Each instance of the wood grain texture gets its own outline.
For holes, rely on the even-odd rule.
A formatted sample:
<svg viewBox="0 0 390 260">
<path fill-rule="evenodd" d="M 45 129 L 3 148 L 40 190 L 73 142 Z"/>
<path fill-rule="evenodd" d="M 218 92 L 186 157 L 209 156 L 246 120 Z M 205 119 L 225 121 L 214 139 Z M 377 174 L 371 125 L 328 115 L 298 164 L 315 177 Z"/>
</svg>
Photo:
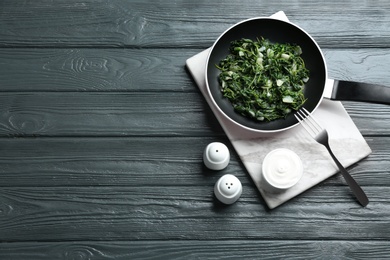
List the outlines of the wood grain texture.
<svg viewBox="0 0 390 260">
<path fill-rule="evenodd" d="M 196 136 L 213 135 L 215 131 L 222 135 L 221 129 L 215 117 L 205 115 L 205 111 L 210 110 L 206 106 L 204 99 L 199 93 L 144 92 L 138 93 L 106 93 L 102 92 L 68 93 L 41 93 L 31 92 L 19 93 L 0 93 L 0 102 L 2 102 L 2 114 L 0 118 L 0 128 L 3 136 L 138 136 L 142 135 L 155 136 L 177 136 L 181 135 Z"/>
<path fill-rule="evenodd" d="M 383 147 L 353 169 L 352 173 L 363 186 L 371 200 L 369 207 L 364 209 L 355 204 L 349 190 L 338 177 L 322 184 L 273 211 L 268 210 L 234 154 L 230 167 L 223 172 L 215 173 L 203 169 L 201 158 L 203 147 L 211 140 L 178 138 L 107 138 L 99 140 L 95 138 L 28 139 L 4 140 L 0 143 L 3 150 L 0 160 L 4 166 L 1 175 L 0 199 L 2 203 L 2 216 L 0 240 L 19 241 L 34 240 L 37 232 L 42 240 L 65 241 L 92 239 L 88 235 L 97 232 L 98 240 L 179 239 L 232 239 L 231 234 L 219 226 L 227 220 L 231 229 L 240 231 L 241 237 L 261 239 L 296 239 L 303 237 L 310 239 L 337 239 L 340 235 L 345 239 L 358 239 L 362 231 L 368 237 L 387 238 L 383 231 L 389 218 L 386 206 L 389 179 L 386 172 L 370 167 L 379 162 L 390 153 L 382 137 L 375 140 L 380 144 L 370 143 L 373 147 Z M 213 185 L 223 173 L 235 173 L 241 180 L 244 186 L 244 192 L 239 202 L 228 208 L 216 202 L 212 192 Z M 261 225 L 254 229 L 253 223 L 259 219 L 271 226 L 271 231 Z M 370 226 L 365 221 L 368 208 L 370 212 Z M 356 233 L 350 231 L 349 221 L 354 223 Z M 284 222 L 289 222 L 289 228 L 285 228 Z M 333 223 L 333 228 L 329 228 L 329 220 Z M 170 147 L 161 150 L 154 147 Z"/>
<path fill-rule="evenodd" d="M 0 96 L 0 102 L 2 103 L 0 121 L 0 136 L 140 136 L 203 136 L 224 135 L 218 122 L 211 113 L 202 95 L 198 92 L 137 92 L 133 93 L 123 92 L 118 93 L 92 92 L 75 93 L 71 92 L 62 93 L 50 92 L 41 93 L 33 92 L 19 92 L 15 93 L 3 92 Z M 390 106 L 376 105 L 353 102 L 345 102 L 348 111 L 364 136 L 373 134 L 390 135 L 390 129 L 382 122 L 390 119 Z"/>
<path fill-rule="evenodd" d="M 348 240 L 387 239 L 390 228 L 387 224 L 390 218 L 388 203 L 383 202 L 389 200 L 389 188 L 364 187 L 372 202 L 364 209 L 355 201 L 349 190 L 331 187 L 319 187 L 309 192 L 310 196 L 300 196 L 275 210 L 269 212 L 254 189 L 246 188 L 239 201 L 231 206 L 221 205 L 214 197 L 212 191 L 214 182 L 208 185 L 163 186 L 158 184 L 139 187 L 49 187 L 1 188 L 2 212 L 0 226 L 0 240 L 9 242 L 36 241 L 38 233 L 40 241 L 119 240 L 189 240 L 193 239 L 202 240 L 250 239 L 297 240 L 304 238 L 310 240 L 322 239 L 331 240 Z M 258 223 L 260 218 L 262 224 Z"/>
<path fill-rule="evenodd" d="M 86 48 L 82 49 L 54 48 L 31 49 L 27 48 L 0 48 L 0 91 L 43 91 L 47 92 L 60 91 L 71 92 L 82 91 L 165 91 L 192 92 L 198 91 L 184 65 L 186 60 L 204 49 L 182 49 L 178 48 L 166 49 L 100 49 Z M 390 86 L 390 81 L 387 71 L 382 69 L 390 66 L 389 48 L 373 49 L 322 49 L 328 66 L 328 73 L 330 78 L 336 79 L 374 83 Z"/>
<path fill-rule="evenodd" d="M 0 171 L 0 187 L 27 187 L 86 186 L 94 185 L 99 186 L 147 186 L 151 184 L 158 184 L 163 186 L 196 184 L 201 186 L 216 182 L 222 173 L 229 173 L 244 177 L 243 184 L 253 185 L 242 164 L 227 139 L 212 137 L 195 137 L 191 138 L 175 137 L 165 137 L 121 138 L 117 137 L 97 138 L 67 138 L 0 138 L 0 160 L 2 164 Z M 388 173 L 390 163 L 386 158 L 390 157 L 389 137 L 369 137 L 366 142 L 373 148 L 373 153 L 368 157 L 350 168 L 352 174 L 363 186 L 385 186 L 390 185 L 390 177 Z M 220 172 L 208 171 L 202 164 L 202 153 L 207 144 L 213 141 L 225 142 L 231 150 L 231 161 L 228 168 Z M 336 180 L 330 180 L 329 185 L 342 185 L 343 179 L 339 175 Z"/>
<path fill-rule="evenodd" d="M 194 91 L 193 82 L 186 72 L 184 65 L 186 59 L 198 52 L 198 50 L 160 49 L 81 49 L 28 49 L 24 48 L 10 49 L 0 49 L 0 91 L 7 91 L 165 91 Z"/>
<path fill-rule="evenodd" d="M 136 46 L 151 47 L 173 46 L 178 47 L 200 46 L 207 47 L 224 31 L 232 25 L 244 19 L 260 16 L 268 16 L 280 10 L 285 11 L 293 22 L 299 25 L 315 37 L 321 46 L 354 48 L 365 47 L 389 47 L 390 35 L 387 30 L 390 19 L 389 12 L 390 3 L 385 0 L 370 2 L 364 1 L 356 3 L 336 1 L 336 0 L 321 2 L 321 8 L 317 1 L 260 1 L 253 0 L 243 3 L 232 0 L 228 1 L 199 2 L 177 1 L 154 1 L 150 3 L 142 1 L 87 1 L 73 0 L 55 4 L 43 1 L 32 1 L 16 3 L 9 1 L 3 1 L 1 5 L 0 32 L 0 46 L 79 46 L 132 47 Z"/>
<path fill-rule="evenodd" d="M 174 0 L 170 1 L 127 0 L 13 1 L 0 1 L 0 259 L 387 259 L 389 254 L 390 213 L 390 110 L 389 106 L 354 102 L 342 102 L 373 151 L 370 156 L 348 169 L 367 193 L 371 203 L 363 209 L 355 201 L 343 178 L 337 174 L 274 210 L 269 210 L 186 69 L 185 60 L 210 46 L 223 31 L 238 21 L 257 16 L 267 16 L 280 10 L 285 11 L 290 20 L 309 32 L 318 42 L 324 53 L 330 78 L 390 85 L 388 70 L 390 66 L 390 2 L 386 0 L 372 2 L 295 0 L 291 1 L 206 1 Z M 213 185 L 225 173 L 235 174 L 243 184 L 243 194 L 237 203 L 226 207 L 213 196 Z M 206 169 L 202 162 L 202 150 L 212 141 L 226 142 L 232 152 L 229 167 L 218 172 Z"/>
<path fill-rule="evenodd" d="M 124 241 L 114 242 L 110 241 L 98 242 L 89 242 L 89 241 L 54 243 L 46 242 L 37 244 L 35 243 L 18 243 L 0 244 L 0 257 L 6 257 L 14 259 L 22 259 L 27 255 L 32 259 L 48 260 L 55 259 L 118 259 L 122 260 L 133 259 L 170 259 L 174 260 L 185 259 L 202 259 L 206 258 L 211 259 L 278 259 L 344 259 L 386 259 L 390 253 L 387 241 L 321 241 L 301 240 L 296 242 L 286 241 L 250 240 L 245 241 L 239 240 L 222 240 L 217 243 L 213 241 L 203 241 L 193 240 L 185 241 L 179 240 L 173 241 Z"/>
</svg>

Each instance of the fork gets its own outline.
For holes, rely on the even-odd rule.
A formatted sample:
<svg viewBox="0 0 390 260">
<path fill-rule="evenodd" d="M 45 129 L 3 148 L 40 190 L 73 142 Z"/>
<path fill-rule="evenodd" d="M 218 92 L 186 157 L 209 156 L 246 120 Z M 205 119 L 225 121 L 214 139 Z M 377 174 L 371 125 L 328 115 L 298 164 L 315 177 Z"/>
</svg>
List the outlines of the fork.
<svg viewBox="0 0 390 260">
<path fill-rule="evenodd" d="M 355 180 L 343 166 L 336 157 L 333 153 L 330 147 L 329 142 L 328 132 L 323 128 L 305 108 L 301 108 L 295 115 L 299 122 L 304 128 L 312 137 L 316 141 L 326 147 L 326 148 L 334 161 L 338 167 L 342 175 L 356 197 L 358 201 L 361 205 L 365 207 L 369 202 L 369 201 L 365 193 L 359 185 Z"/>
</svg>

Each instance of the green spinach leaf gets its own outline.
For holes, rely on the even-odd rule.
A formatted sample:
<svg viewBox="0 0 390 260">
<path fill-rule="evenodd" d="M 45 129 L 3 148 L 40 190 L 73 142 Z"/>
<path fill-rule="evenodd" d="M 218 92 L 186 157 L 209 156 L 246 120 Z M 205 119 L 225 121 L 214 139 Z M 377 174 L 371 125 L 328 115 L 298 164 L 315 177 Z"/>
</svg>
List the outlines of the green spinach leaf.
<svg viewBox="0 0 390 260">
<path fill-rule="evenodd" d="M 247 117 L 260 121 L 269 121 L 285 117 L 294 110 L 298 110 L 306 100 L 303 91 L 305 83 L 309 80 L 309 72 L 306 68 L 303 60 L 301 57 L 302 51 L 299 45 L 274 43 L 262 38 L 255 41 L 248 39 L 243 39 L 231 42 L 230 54 L 216 66 L 221 72 L 219 76 L 219 80 L 223 96 L 229 99 L 236 111 Z"/>
</svg>

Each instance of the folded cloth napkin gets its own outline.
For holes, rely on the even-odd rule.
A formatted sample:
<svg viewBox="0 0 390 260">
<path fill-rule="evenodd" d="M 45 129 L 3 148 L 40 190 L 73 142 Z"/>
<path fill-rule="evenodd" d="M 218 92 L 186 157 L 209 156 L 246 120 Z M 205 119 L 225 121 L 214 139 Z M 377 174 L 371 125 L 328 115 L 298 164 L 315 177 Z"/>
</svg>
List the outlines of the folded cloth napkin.
<svg viewBox="0 0 390 260">
<path fill-rule="evenodd" d="M 261 194 L 268 207 L 272 209 L 282 204 L 292 198 L 312 187 L 338 172 L 338 169 L 328 153 L 325 147 L 315 142 L 305 131 L 300 125 L 283 132 L 268 134 L 254 132 L 240 127 L 230 121 L 216 108 L 207 91 L 205 80 L 205 72 L 207 59 L 210 48 L 197 54 L 186 61 L 186 65 L 204 97 L 226 134 Z M 343 165 L 347 167 L 361 160 L 370 154 L 371 150 L 341 103 L 336 101 L 323 100 L 313 115 L 329 133 L 330 144 L 336 156 Z M 278 148 L 287 148 L 293 151 L 299 155 L 303 163 L 303 167 L 304 171 L 301 179 L 296 185 L 291 188 L 281 192 L 270 192 L 265 189 L 261 179 L 261 168 L 263 159 L 267 153 Z M 288 20 L 284 12 L 280 11 L 270 17 L 282 20 Z"/>
</svg>

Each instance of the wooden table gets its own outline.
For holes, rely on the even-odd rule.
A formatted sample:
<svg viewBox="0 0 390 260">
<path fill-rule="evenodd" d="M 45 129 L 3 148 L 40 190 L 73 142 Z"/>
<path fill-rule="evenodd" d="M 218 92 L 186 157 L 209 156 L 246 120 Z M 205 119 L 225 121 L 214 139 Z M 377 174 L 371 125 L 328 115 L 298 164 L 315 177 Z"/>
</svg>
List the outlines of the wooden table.
<svg viewBox="0 0 390 260">
<path fill-rule="evenodd" d="M 390 85 L 390 2 L 386 0 L 374 1 L 234 1 L 146 1 L 32 1 L 0 1 L 0 255 L 0 259 L 250 259 L 298 258 L 303 259 L 376 259 L 390 257 L 390 106 L 353 102 L 342 102 L 373 151 L 368 158 L 348 169 L 367 193 L 371 201 L 367 208 L 362 208 L 353 200 L 349 189 L 339 174 L 275 209 L 269 210 L 234 151 L 229 167 L 221 172 L 211 172 L 202 165 L 202 152 L 206 145 L 215 140 L 231 145 L 184 66 L 186 59 L 210 46 L 220 33 L 238 21 L 257 16 L 268 16 L 280 10 L 284 11 L 292 21 L 310 33 L 324 50 L 330 78 L 360 81 Z M 213 184 L 225 173 L 235 174 L 243 184 L 243 194 L 238 202 L 230 206 L 219 204 L 213 195 Z"/>
</svg>

